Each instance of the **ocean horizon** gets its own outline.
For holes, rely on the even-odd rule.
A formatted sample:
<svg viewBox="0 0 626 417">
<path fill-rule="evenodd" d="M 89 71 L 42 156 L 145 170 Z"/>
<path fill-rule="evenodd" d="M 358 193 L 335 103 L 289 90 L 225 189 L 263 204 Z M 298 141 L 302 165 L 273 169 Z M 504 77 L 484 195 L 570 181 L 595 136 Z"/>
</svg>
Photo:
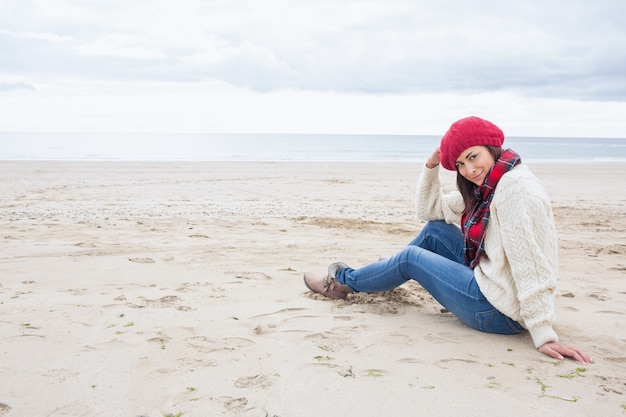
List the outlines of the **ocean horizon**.
<svg viewBox="0 0 626 417">
<path fill-rule="evenodd" d="M 439 143 L 440 136 L 428 135 L 359 135 L 337 134 L 273 134 L 131 133 L 0 133 L 0 160 L 7 161 L 245 161 L 288 161 L 401 162 L 425 161 Z M 525 162 L 546 163 L 573 163 L 626 162 L 626 138 L 508 137 L 503 146 L 516 150 Z"/>
</svg>

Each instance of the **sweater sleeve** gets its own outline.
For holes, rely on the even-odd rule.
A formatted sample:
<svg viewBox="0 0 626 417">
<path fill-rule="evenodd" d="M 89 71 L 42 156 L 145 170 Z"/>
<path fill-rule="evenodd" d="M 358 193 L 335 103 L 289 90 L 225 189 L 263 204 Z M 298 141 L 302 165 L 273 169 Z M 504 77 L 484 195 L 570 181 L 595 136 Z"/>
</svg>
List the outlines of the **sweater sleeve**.
<svg viewBox="0 0 626 417">
<path fill-rule="evenodd" d="M 416 208 L 418 218 L 425 221 L 444 220 L 448 223 L 459 223 L 461 214 L 463 210 L 463 201 L 461 195 L 458 191 L 452 192 L 448 194 L 444 194 L 439 178 L 439 166 L 432 168 L 427 168 L 425 165 L 418 181 L 416 192 Z"/>
<path fill-rule="evenodd" d="M 557 279 L 557 268 L 558 248 L 555 227 L 551 205 L 547 196 L 538 182 L 520 180 L 511 186 L 505 187 L 506 193 L 500 196 L 498 215 L 502 224 L 501 233 L 502 245 L 510 266 L 520 308 L 519 313 L 537 348 L 547 342 L 558 341 L 558 337 L 552 326 L 555 319 L 555 305 L 554 296 Z"/>
</svg>

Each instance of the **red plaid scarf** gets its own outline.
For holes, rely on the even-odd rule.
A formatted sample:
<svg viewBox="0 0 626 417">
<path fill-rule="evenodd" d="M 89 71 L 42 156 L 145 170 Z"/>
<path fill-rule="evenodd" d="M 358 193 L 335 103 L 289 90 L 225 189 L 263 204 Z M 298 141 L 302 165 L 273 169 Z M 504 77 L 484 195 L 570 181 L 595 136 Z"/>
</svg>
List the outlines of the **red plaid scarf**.
<svg viewBox="0 0 626 417">
<path fill-rule="evenodd" d="M 475 186 L 474 193 L 477 201 L 471 210 L 465 210 L 462 216 L 461 221 L 465 245 L 465 259 L 470 268 L 474 269 L 484 251 L 484 240 L 489 220 L 490 212 L 490 207 L 497 184 L 503 175 L 512 169 L 521 162 L 520 156 L 513 150 L 507 149 L 502 154 L 498 160 L 497 160 L 481 186 Z"/>
</svg>

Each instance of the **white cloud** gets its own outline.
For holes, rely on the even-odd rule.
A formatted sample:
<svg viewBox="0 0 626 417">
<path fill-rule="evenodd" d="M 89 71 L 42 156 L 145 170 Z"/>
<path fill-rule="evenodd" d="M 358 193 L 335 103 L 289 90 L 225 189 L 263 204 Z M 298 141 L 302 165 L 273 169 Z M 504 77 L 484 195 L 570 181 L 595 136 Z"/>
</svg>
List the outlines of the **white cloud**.
<svg viewBox="0 0 626 417">
<path fill-rule="evenodd" d="M 67 35 L 60 35 L 52 33 L 41 32 L 37 33 L 33 32 L 15 32 L 8 30 L 4 29 L 0 29 L 0 35 L 5 35 L 16 38 L 31 39 L 41 40 L 45 41 L 54 42 L 67 42 L 72 40 L 72 37 Z"/>
<path fill-rule="evenodd" d="M 150 59 L 161 59 L 166 58 L 165 54 L 160 48 L 147 46 L 139 39 L 134 36 L 130 36 L 121 34 L 109 34 L 98 39 L 92 42 L 82 44 L 75 47 L 75 50 L 86 55 L 103 55 L 121 57 L 135 60 Z"/>
<path fill-rule="evenodd" d="M 26 90 L 34 91 L 35 89 L 33 85 L 28 84 L 21 82 L 12 83 L 6 82 L 1 82 L 0 80 L 0 92 L 5 91 Z"/>
<path fill-rule="evenodd" d="M 234 113 L 230 115 L 217 105 L 222 120 L 251 119 L 255 128 L 270 131 L 286 130 L 285 123 L 266 108 L 286 112 L 320 102 L 308 116 L 326 116 L 316 124 L 298 115 L 290 115 L 304 131 L 323 125 L 325 130 L 360 131 L 366 128 L 387 131 L 418 128 L 398 107 L 374 110 L 375 105 L 399 106 L 409 100 L 433 114 L 456 117 L 456 109 L 473 107 L 511 119 L 515 117 L 497 111 L 506 107 L 519 114 L 535 115 L 530 103 L 550 115 L 541 131 L 560 129 L 580 119 L 592 124 L 600 119 L 611 133 L 626 136 L 624 121 L 581 115 L 582 110 L 618 114 L 626 100 L 626 28 L 622 22 L 626 7 L 622 0 L 605 0 L 593 3 L 581 0 L 507 2 L 447 0 L 334 1 L 326 0 L 179 0 L 96 1 L 84 0 L 25 0 L 0 3 L 0 95 L 34 105 L 9 108 L 17 120 L 27 120 L 19 112 L 32 113 L 57 99 L 70 107 L 98 108 L 109 127 L 117 122 L 135 130 L 139 125 L 117 110 L 126 100 L 165 113 L 170 111 L 195 128 L 235 129 L 237 124 L 228 122 L 205 123 L 183 113 L 203 116 L 187 103 L 205 103 L 218 95 L 223 102 L 257 103 L 264 111 L 248 106 L 224 106 Z M 175 126 L 174 117 L 153 117 L 147 114 L 139 118 L 147 125 Z M 367 102 L 368 120 L 361 120 L 347 105 L 359 107 Z M 52 125 L 63 122 L 67 130 L 76 119 L 60 117 Z M 571 110 L 578 117 L 573 121 L 557 108 Z M 19 126 L 2 120 L 0 130 Z M 173 101 L 180 106 L 171 110 L 166 103 Z M 84 128 L 99 125 L 95 119 Z M 261 121 L 256 114 L 266 114 Z"/>
</svg>

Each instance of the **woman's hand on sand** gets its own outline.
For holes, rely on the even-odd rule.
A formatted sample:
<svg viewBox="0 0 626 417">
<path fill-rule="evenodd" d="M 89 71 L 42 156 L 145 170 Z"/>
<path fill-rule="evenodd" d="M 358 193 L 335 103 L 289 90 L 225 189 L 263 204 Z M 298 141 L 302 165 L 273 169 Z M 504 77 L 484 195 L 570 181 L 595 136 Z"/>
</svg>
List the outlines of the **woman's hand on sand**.
<svg viewBox="0 0 626 417">
<path fill-rule="evenodd" d="M 441 148 L 437 147 L 430 157 L 427 159 L 426 163 L 426 167 L 430 169 L 431 169 L 439 165 L 440 161 L 440 149 Z"/>
<path fill-rule="evenodd" d="M 538 348 L 538 351 L 551 357 L 560 360 L 564 360 L 565 357 L 570 357 L 580 363 L 584 364 L 588 364 L 593 362 L 592 358 L 578 348 L 561 343 L 557 342 L 548 342 Z"/>
</svg>

